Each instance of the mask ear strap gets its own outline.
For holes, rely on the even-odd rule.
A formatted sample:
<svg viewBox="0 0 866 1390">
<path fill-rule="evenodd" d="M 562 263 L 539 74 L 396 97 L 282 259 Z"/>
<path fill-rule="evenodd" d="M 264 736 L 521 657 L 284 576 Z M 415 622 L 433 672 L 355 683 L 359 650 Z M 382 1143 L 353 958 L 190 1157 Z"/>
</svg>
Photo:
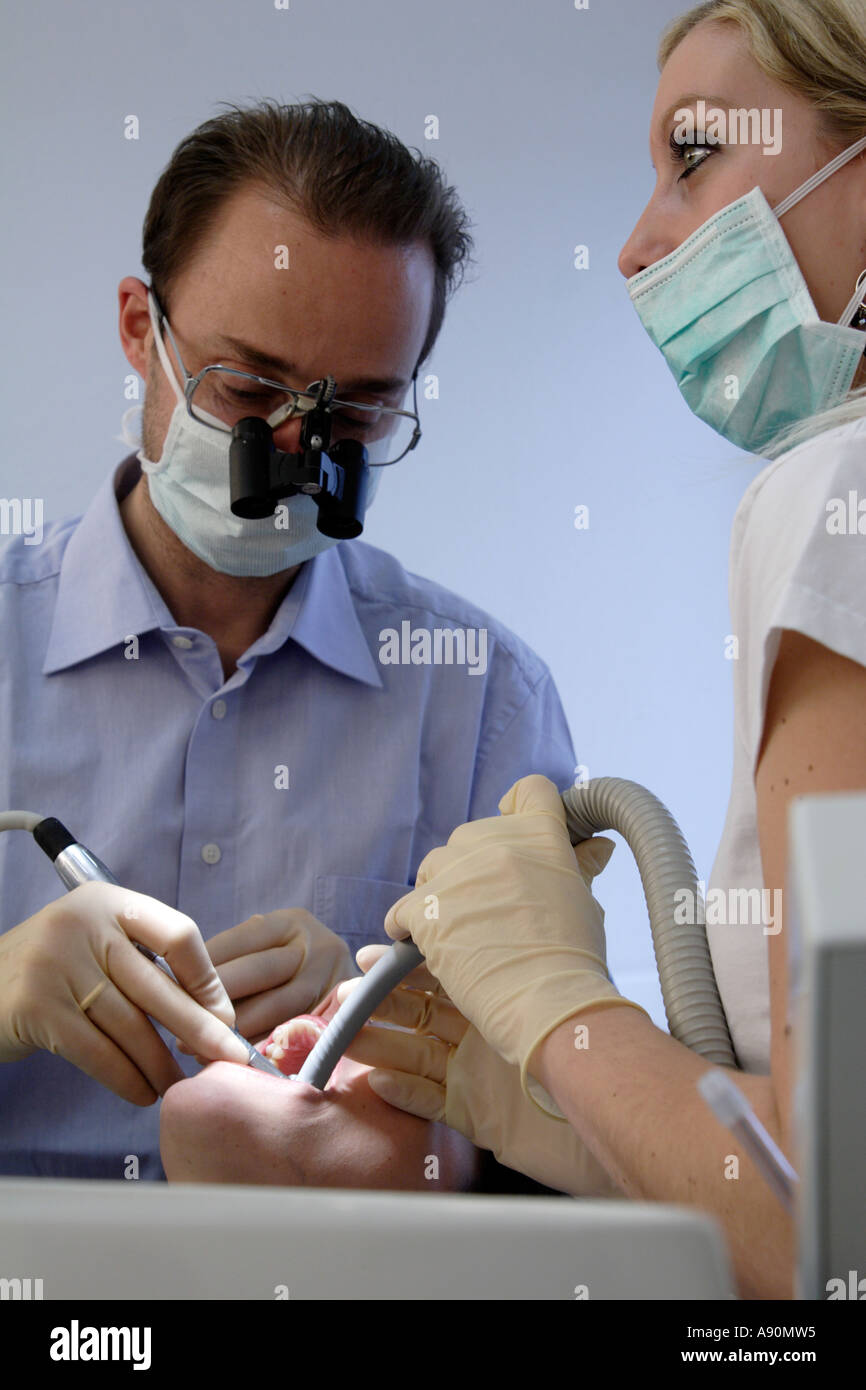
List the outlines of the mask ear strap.
<svg viewBox="0 0 866 1390">
<path fill-rule="evenodd" d="M 155 297 L 149 288 L 148 293 L 148 307 L 158 355 L 166 375 L 178 399 L 182 404 L 185 400 L 185 396 L 179 386 L 166 349 L 160 329 L 159 320 Z"/>
<path fill-rule="evenodd" d="M 846 149 L 808 179 L 772 209 L 779 219 L 793 206 L 866 148 L 866 135 Z"/>
<path fill-rule="evenodd" d="M 866 331 L 866 267 L 856 280 L 854 294 L 836 323 L 840 325 L 849 326 L 855 329 Z M 866 347 L 863 352 L 866 354 Z"/>
</svg>

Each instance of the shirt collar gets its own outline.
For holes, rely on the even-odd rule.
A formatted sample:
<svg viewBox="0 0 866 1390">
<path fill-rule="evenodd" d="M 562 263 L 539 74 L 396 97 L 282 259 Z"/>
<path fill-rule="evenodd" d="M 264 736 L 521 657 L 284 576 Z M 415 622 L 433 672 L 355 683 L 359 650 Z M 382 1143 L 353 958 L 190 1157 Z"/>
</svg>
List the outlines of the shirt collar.
<svg viewBox="0 0 866 1390">
<path fill-rule="evenodd" d="M 340 553 L 339 544 L 321 553 L 303 565 L 272 623 L 269 633 L 285 618 L 290 619 L 286 634 L 321 662 L 346 675 L 376 688 L 383 688 L 383 683 L 360 623 Z M 265 642 L 269 634 L 259 640 Z M 249 650 L 255 652 L 258 644 Z"/>
<path fill-rule="evenodd" d="M 67 543 L 61 563 L 53 621 L 42 671 L 47 676 L 153 630 L 172 631 L 178 629 L 159 593 L 132 548 L 121 519 L 119 505 L 141 474 L 136 456 L 129 456 L 106 478 Z M 304 564 L 266 631 L 247 651 L 241 661 L 277 650 L 290 637 L 318 660 L 348 676 L 380 689 L 383 685 L 359 621 L 337 545 Z"/>
</svg>

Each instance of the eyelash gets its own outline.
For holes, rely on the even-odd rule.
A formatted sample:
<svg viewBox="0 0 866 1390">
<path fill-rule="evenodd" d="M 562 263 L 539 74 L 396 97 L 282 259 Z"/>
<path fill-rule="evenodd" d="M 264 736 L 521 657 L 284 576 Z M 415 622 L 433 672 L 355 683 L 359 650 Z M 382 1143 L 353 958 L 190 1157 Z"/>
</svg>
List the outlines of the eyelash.
<svg viewBox="0 0 866 1390">
<path fill-rule="evenodd" d="M 682 142 L 677 140 L 672 132 L 668 142 L 673 161 L 677 164 L 685 164 L 685 151 L 701 149 L 705 150 L 712 154 L 716 147 L 704 141 Z M 684 168 L 678 180 L 686 179 L 705 163 L 708 156 L 706 156 L 696 163 Z"/>
</svg>

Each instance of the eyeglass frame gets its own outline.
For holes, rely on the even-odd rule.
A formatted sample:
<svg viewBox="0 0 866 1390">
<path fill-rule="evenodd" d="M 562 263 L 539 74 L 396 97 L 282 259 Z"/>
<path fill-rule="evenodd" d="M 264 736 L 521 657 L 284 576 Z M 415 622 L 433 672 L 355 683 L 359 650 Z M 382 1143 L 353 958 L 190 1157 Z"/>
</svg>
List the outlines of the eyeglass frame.
<svg viewBox="0 0 866 1390">
<path fill-rule="evenodd" d="M 193 394 L 207 374 L 214 371 L 227 372 L 278 390 L 295 399 L 295 404 L 289 407 L 289 412 L 270 427 L 277 428 L 288 419 L 305 414 L 316 407 L 319 397 L 311 392 L 313 387 L 319 387 L 322 381 L 312 382 L 305 391 L 299 391 L 284 384 L 240 369 L 230 368 L 218 363 L 208 365 L 194 377 L 186 369 L 170 324 L 152 285 L 148 292 L 152 297 L 158 314 L 160 331 L 165 327 L 184 376 L 184 393 L 188 415 L 198 423 L 230 433 L 234 427 L 226 425 L 210 425 L 193 413 L 191 402 Z M 375 406 L 357 401 L 346 401 L 335 397 L 326 405 L 329 411 L 339 406 L 353 410 L 372 411 L 415 420 L 412 438 L 406 448 L 396 459 L 381 463 L 368 462 L 369 467 L 389 467 L 401 461 L 416 447 L 422 436 L 417 407 L 417 366 L 412 376 L 413 398 L 413 410 L 409 411 L 385 406 Z M 309 403 L 302 406 L 298 405 L 302 397 Z"/>
</svg>

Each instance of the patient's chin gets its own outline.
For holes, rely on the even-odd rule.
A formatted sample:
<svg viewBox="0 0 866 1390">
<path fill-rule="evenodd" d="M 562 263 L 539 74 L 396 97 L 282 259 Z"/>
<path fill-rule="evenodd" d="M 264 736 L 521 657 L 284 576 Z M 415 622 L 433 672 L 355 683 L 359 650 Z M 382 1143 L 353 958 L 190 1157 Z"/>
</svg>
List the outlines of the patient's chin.
<svg viewBox="0 0 866 1390">
<path fill-rule="evenodd" d="M 448 1191 L 466 1186 L 475 1172 L 476 1154 L 469 1141 L 442 1125 L 428 1123 L 388 1105 L 371 1090 L 366 1078 L 371 1068 L 343 1056 L 337 1064 L 324 1092 L 304 1083 L 283 1079 L 247 1066 L 218 1061 L 169 1088 L 162 1102 L 160 1143 L 163 1165 L 169 1181 L 416 1190 L 436 1190 L 441 1180 L 428 1181 L 430 1156 L 442 1157 L 441 1187 Z M 287 1077 L 297 1074 L 336 1007 L 335 1001 L 319 1015 L 303 1015 L 277 1027 L 260 1048 Z"/>
<path fill-rule="evenodd" d="M 218 1061 L 171 1087 L 163 1097 L 160 1120 L 160 1151 L 168 1181 L 304 1184 L 305 1179 L 302 1155 L 307 1116 L 317 1107 L 333 1104 L 324 1094 L 303 1084 L 280 1079 L 250 1068 Z"/>
<path fill-rule="evenodd" d="M 379 1162 L 387 1157 L 389 1170 L 408 1133 L 423 1127 L 422 1122 L 389 1106 L 373 1093 L 365 1080 L 370 1068 L 343 1057 L 335 1068 L 324 1092 L 302 1082 L 279 1078 L 250 1067 L 218 1061 L 169 1088 L 161 1104 L 160 1145 L 163 1166 L 169 1181 L 336 1186 L 381 1186 L 375 1177 Z M 301 1067 L 316 1037 L 293 1029 L 283 1056 L 274 1059 L 287 1078 Z"/>
</svg>

